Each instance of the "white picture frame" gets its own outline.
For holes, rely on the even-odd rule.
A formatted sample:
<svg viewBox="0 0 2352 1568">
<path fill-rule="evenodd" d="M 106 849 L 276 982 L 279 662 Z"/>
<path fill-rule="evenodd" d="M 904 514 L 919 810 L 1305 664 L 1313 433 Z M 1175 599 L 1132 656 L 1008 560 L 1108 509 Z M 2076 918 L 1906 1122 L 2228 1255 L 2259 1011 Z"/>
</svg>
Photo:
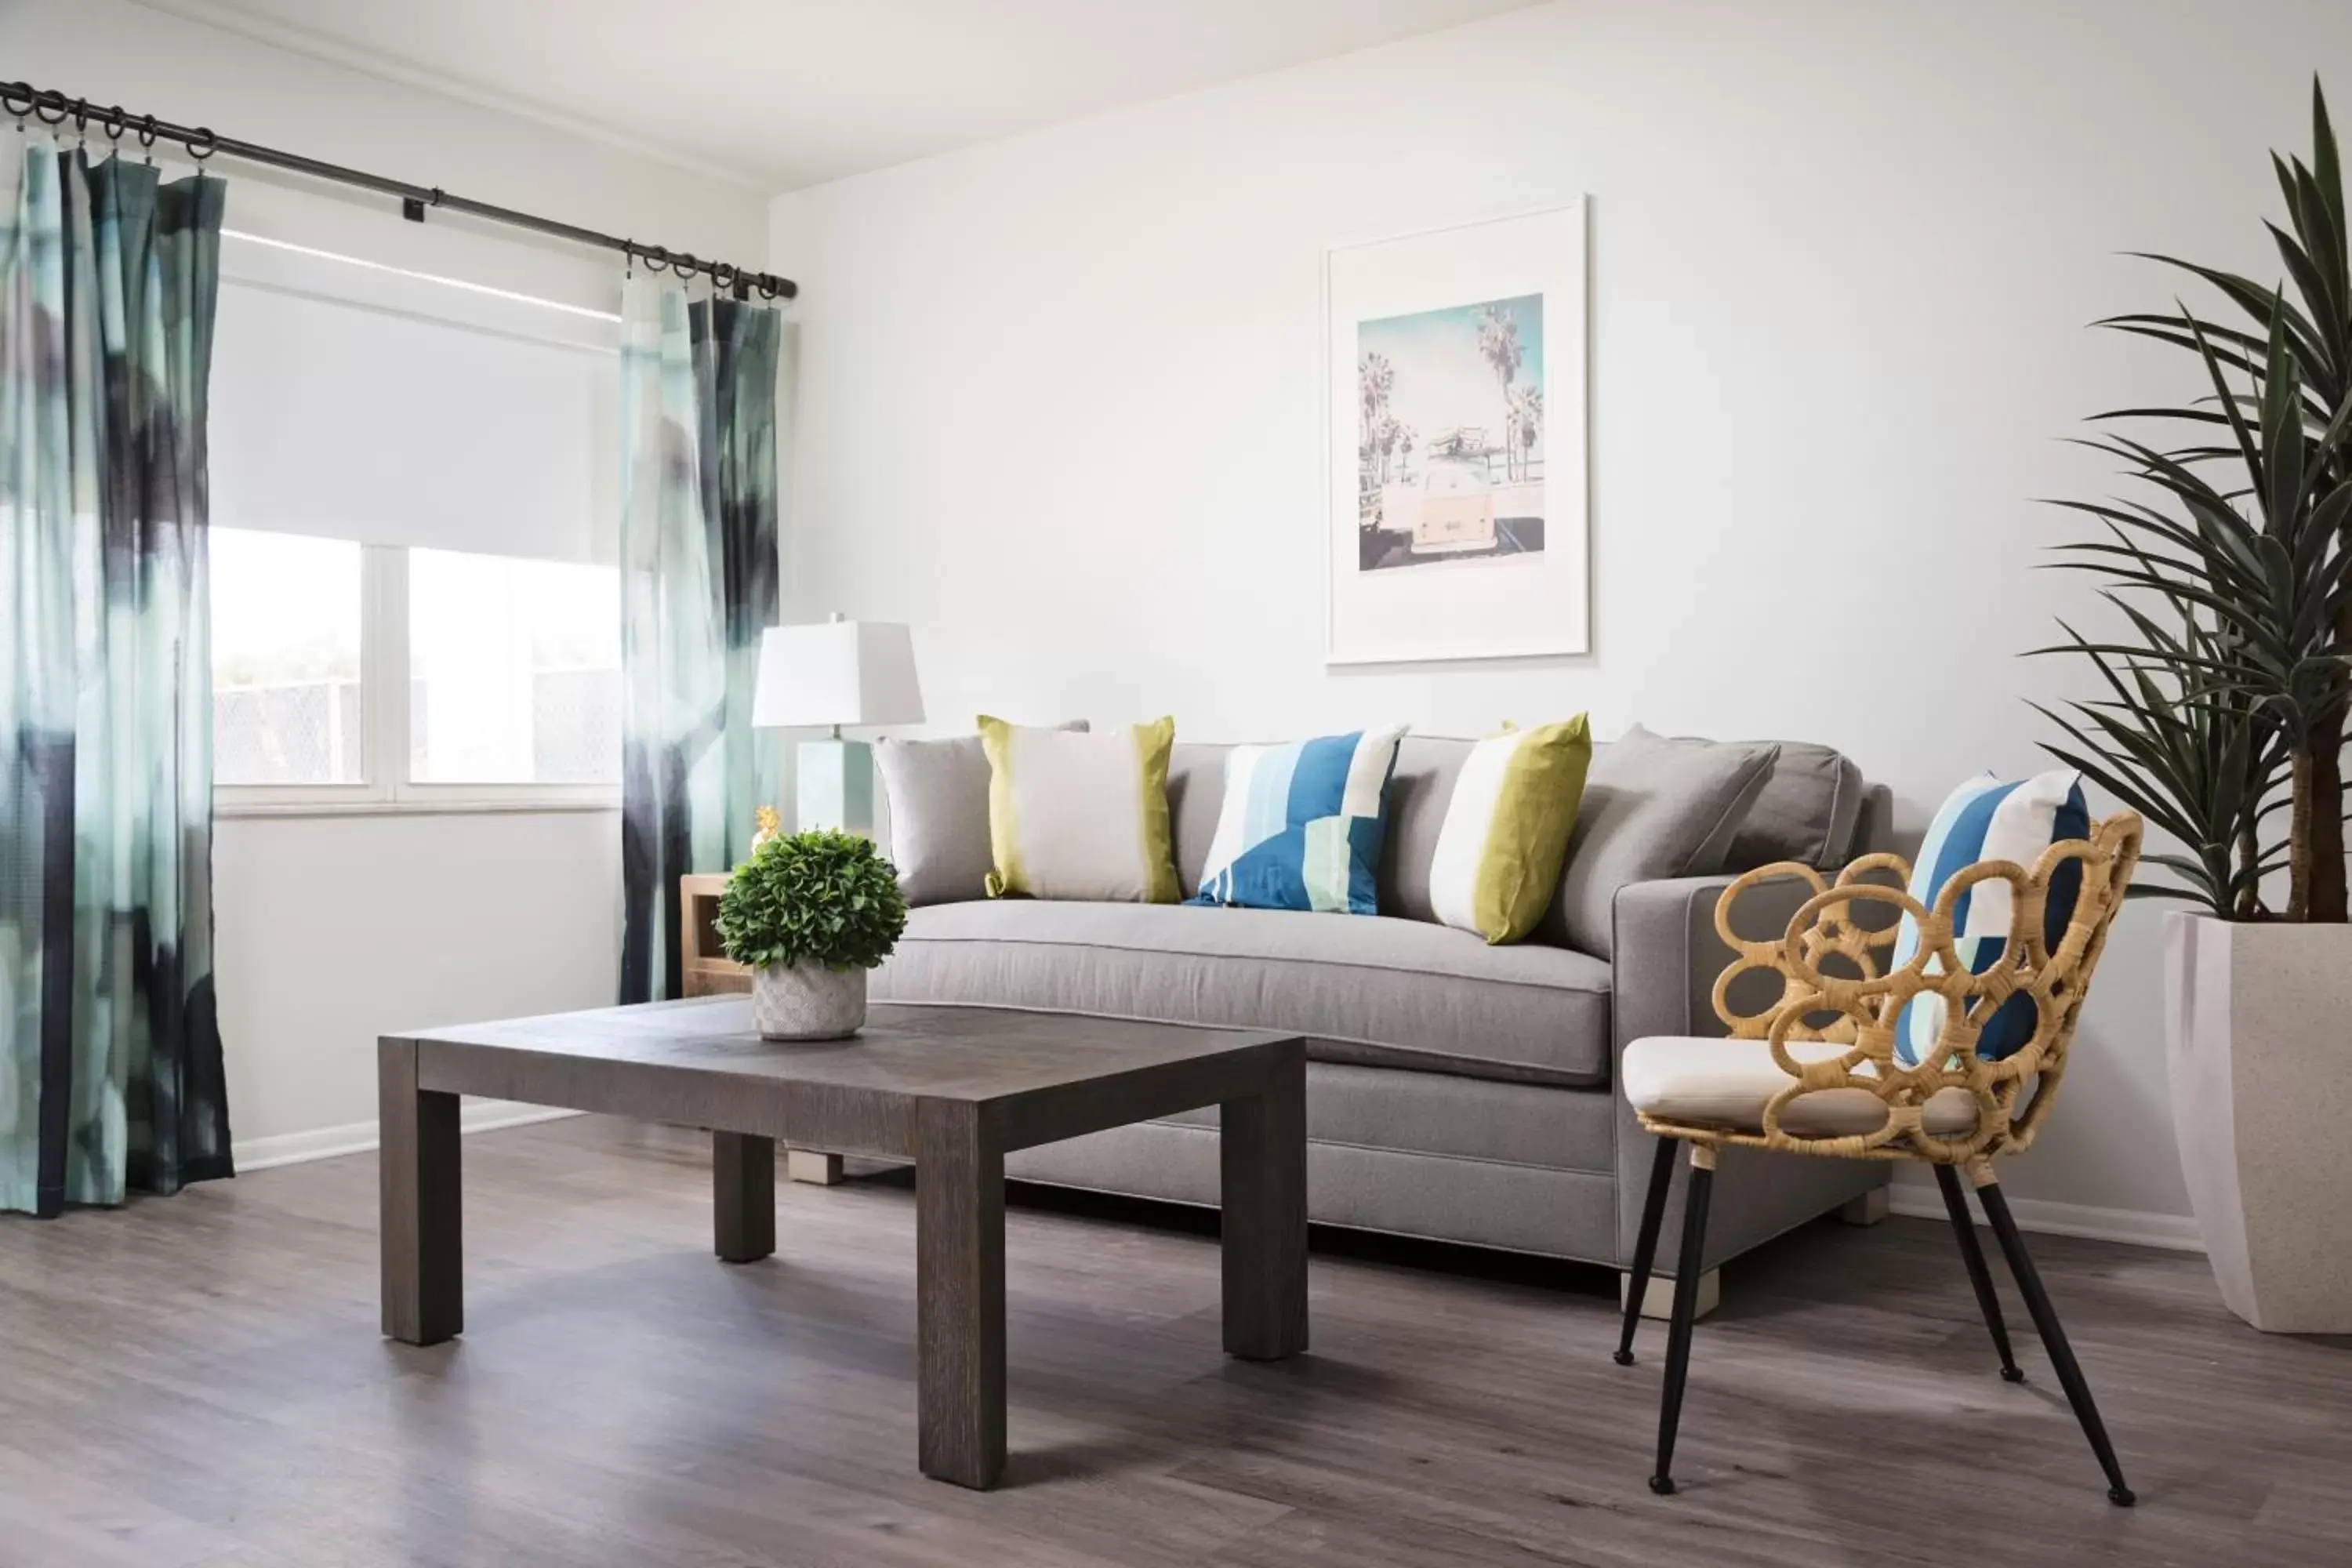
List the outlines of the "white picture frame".
<svg viewBox="0 0 2352 1568">
<path fill-rule="evenodd" d="M 1587 203 L 1581 198 L 1554 208 L 1328 247 L 1325 257 L 1327 663 L 1339 665 L 1552 657 L 1590 653 L 1591 587 L 1587 463 Z"/>
</svg>

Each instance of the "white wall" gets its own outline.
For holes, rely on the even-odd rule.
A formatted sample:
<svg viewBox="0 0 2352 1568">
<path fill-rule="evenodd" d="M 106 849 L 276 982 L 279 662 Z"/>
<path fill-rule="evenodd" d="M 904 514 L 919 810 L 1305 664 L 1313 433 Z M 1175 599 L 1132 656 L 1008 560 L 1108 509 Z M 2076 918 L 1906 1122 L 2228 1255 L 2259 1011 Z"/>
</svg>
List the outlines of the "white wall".
<svg viewBox="0 0 2352 1568">
<path fill-rule="evenodd" d="M 616 994 L 620 884 L 617 815 L 610 812 L 222 820 L 215 837 L 216 968 L 236 1140 L 241 1161 L 320 1151 L 367 1134 L 375 1115 L 374 1038 L 403 1026 L 605 1005 Z M 662 244 L 752 264 L 765 248 L 761 198 L 746 188 L 465 104 L 375 79 L 114 0 L 14 0 L 0 7 L 0 56 L 6 76 L 259 142 Z M 436 216 L 422 226 L 403 222 L 394 204 L 221 161 L 213 167 L 230 182 L 228 227 L 570 303 L 617 310 L 619 259 Z"/>
<path fill-rule="evenodd" d="M 2273 273 L 2257 220 L 2276 204 L 2264 149 L 2302 145 L 2310 72 L 2352 64 L 2352 12 L 2323 4 L 1562 4 L 801 192 L 772 206 L 772 261 L 804 282 L 787 589 L 796 613 L 837 609 L 913 623 L 932 712 L 1120 719 L 1171 713 L 1201 739 L 1280 737 L 1393 717 L 1455 734 L 1590 710 L 1604 737 L 1636 721 L 1670 731 L 1827 740 L 1894 787 L 1913 827 L 1967 773 L 2033 769 L 2043 728 L 2021 700 L 2069 689 L 2063 668 L 2017 659 L 2085 600 L 2080 581 L 2033 570 L 2064 523 L 2032 497 L 2098 492 L 2103 465 L 2060 444 L 2089 412 L 2187 389 L 2179 357 L 2084 328 L 2101 314 L 2166 304 L 2177 280 L 2119 252 L 2154 248 Z M 1328 670 L 1321 661 L 1320 265 L 1326 245 L 1550 204 L 1591 196 L 1592 656 L 1494 666 Z M 2048 1220 L 2186 1235 L 2163 1077 L 2154 910 L 2127 912 L 2086 1017 L 2076 1070 L 2048 1141 L 2008 1177 Z"/>
</svg>

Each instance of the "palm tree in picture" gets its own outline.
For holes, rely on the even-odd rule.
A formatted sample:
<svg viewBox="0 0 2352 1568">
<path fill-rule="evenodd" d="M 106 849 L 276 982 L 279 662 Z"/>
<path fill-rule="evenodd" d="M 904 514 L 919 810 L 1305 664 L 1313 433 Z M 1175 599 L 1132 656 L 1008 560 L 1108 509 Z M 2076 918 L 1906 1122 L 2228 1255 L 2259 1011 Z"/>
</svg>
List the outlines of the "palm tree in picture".
<svg viewBox="0 0 2352 1568">
<path fill-rule="evenodd" d="M 1512 444 L 1508 436 L 1512 419 L 1511 387 L 1523 359 L 1517 322 L 1511 311 L 1501 304 L 1491 302 L 1482 306 L 1478 322 L 1478 346 L 1480 354 L 1495 371 L 1504 395 L 1507 468 L 1510 461 Z"/>
<path fill-rule="evenodd" d="M 1380 455 L 1379 434 L 1382 421 L 1388 418 L 1389 400 L 1394 385 L 1394 367 L 1386 356 L 1376 352 L 1365 354 L 1359 362 L 1360 409 L 1360 458 L 1365 486 L 1377 482 Z"/>
<path fill-rule="evenodd" d="M 1524 480 L 1529 472 L 1532 451 L 1539 440 L 1543 417 L 1543 395 L 1541 388 L 1531 384 L 1514 384 L 1506 390 L 1510 414 L 1507 428 L 1507 476 L 1513 480 Z"/>
</svg>

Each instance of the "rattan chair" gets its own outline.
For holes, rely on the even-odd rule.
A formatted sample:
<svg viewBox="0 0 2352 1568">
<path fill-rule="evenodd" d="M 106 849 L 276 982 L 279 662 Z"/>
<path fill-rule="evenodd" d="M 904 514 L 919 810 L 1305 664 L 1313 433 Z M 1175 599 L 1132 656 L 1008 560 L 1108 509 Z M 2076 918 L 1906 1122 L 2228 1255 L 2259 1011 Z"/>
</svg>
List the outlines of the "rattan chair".
<svg viewBox="0 0 2352 1568">
<path fill-rule="evenodd" d="M 1927 910 L 1905 892 L 1910 868 L 1894 854 L 1864 856 L 1831 881 L 1794 862 L 1764 867 L 1738 879 L 1717 903 L 1716 929 L 1738 957 L 1715 984 L 1713 1004 L 1731 1039 L 1645 1038 L 1627 1047 L 1622 1089 L 1645 1127 L 1660 1138 L 1633 1264 L 1617 1362 L 1628 1365 L 1680 1143 L 1688 1146 L 1691 1172 L 1675 1283 L 1653 1491 L 1673 1493 L 1672 1460 L 1687 1368 L 1713 1173 L 1720 1149 L 1736 1146 L 1826 1158 L 1920 1161 L 1932 1167 L 2006 1380 L 2021 1380 L 1959 1179 L 1964 1172 L 1984 1208 L 2059 1380 L 2120 1507 L 2134 1502 L 2090 1391 L 2001 1193 L 1993 1162 L 2031 1146 L 2060 1088 L 2082 1001 L 2139 855 L 2141 820 L 2127 811 L 2097 823 L 2087 838 L 2054 843 L 2030 869 L 2009 861 L 1981 861 L 1954 874 Z M 2005 891 L 2014 912 L 2005 949 L 1986 972 L 1971 973 L 1954 951 L 1954 914 L 1963 896 L 1999 898 Z M 1801 877 L 1814 889 L 1778 940 L 1750 940 L 1735 933 L 1734 902 L 1761 881 Z M 1943 1016 L 1934 1048 L 1909 1066 L 1894 1050 L 1896 1022 L 1914 997 L 1941 998 Z M 1998 1061 L 1978 1056 L 1978 1039 L 2005 1002 L 2031 997 L 2032 1037 Z M 2077 897 L 2062 939 L 2050 946 L 2042 919 L 2053 884 L 2079 877 Z M 1779 976 L 1779 998 L 1757 1014 L 1735 1011 L 1732 993 L 1755 973 Z M 1903 915 L 1916 922 L 1920 938 L 1910 961 L 1885 973 Z M 1857 923 L 1856 907 L 1876 905 L 1878 918 Z"/>
</svg>

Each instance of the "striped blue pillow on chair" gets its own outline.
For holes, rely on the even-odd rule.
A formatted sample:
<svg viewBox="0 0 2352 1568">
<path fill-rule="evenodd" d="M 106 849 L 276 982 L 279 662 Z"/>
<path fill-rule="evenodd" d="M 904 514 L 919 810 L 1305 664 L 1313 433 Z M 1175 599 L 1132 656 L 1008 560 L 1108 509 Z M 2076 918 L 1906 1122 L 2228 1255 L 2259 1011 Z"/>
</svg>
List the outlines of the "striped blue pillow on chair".
<svg viewBox="0 0 2352 1568">
<path fill-rule="evenodd" d="M 1275 745 L 1237 745 L 1226 756 L 1223 804 L 1198 893 L 1188 902 L 1206 905 L 1376 914 L 1375 880 L 1384 831 L 1385 795 L 1402 731 L 1401 727 Z"/>
<path fill-rule="evenodd" d="M 1988 773 L 1957 789 L 1937 811 L 1916 858 L 1906 891 L 1922 906 L 1931 910 L 1947 882 L 1968 867 L 1981 860 L 2008 860 L 2030 869 L 2052 844 L 2089 835 L 2089 819 L 2079 773 L 2057 769 L 2023 781 L 2003 782 Z M 1985 973 L 2001 959 L 2013 930 L 2012 888 L 2005 879 L 1977 882 L 1961 896 L 1954 911 L 1955 952 L 1972 973 Z M 1946 1021 L 1947 1005 L 1941 996 L 1920 994 L 1907 1003 L 1895 1022 L 1894 1049 L 1899 1060 L 1915 1066 L 1932 1058 Z M 2015 1053 L 2032 1038 L 2037 1020 L 2032 997 L 2019 994 L 2000 1005 L 1980 1033 L 1976 1050 L 1981 1059 L 1997 1060 Z M 2080 890 L 2080 864 L 2070 861 L 2053 875 L 2043 919 L 2044 941 L 2053 948 L 2063 938 Z M 1890 962 L 1898 969 L 1918 953 L 1919 922 L 1906 914 L 1901 923 Z"/>
</svg>

